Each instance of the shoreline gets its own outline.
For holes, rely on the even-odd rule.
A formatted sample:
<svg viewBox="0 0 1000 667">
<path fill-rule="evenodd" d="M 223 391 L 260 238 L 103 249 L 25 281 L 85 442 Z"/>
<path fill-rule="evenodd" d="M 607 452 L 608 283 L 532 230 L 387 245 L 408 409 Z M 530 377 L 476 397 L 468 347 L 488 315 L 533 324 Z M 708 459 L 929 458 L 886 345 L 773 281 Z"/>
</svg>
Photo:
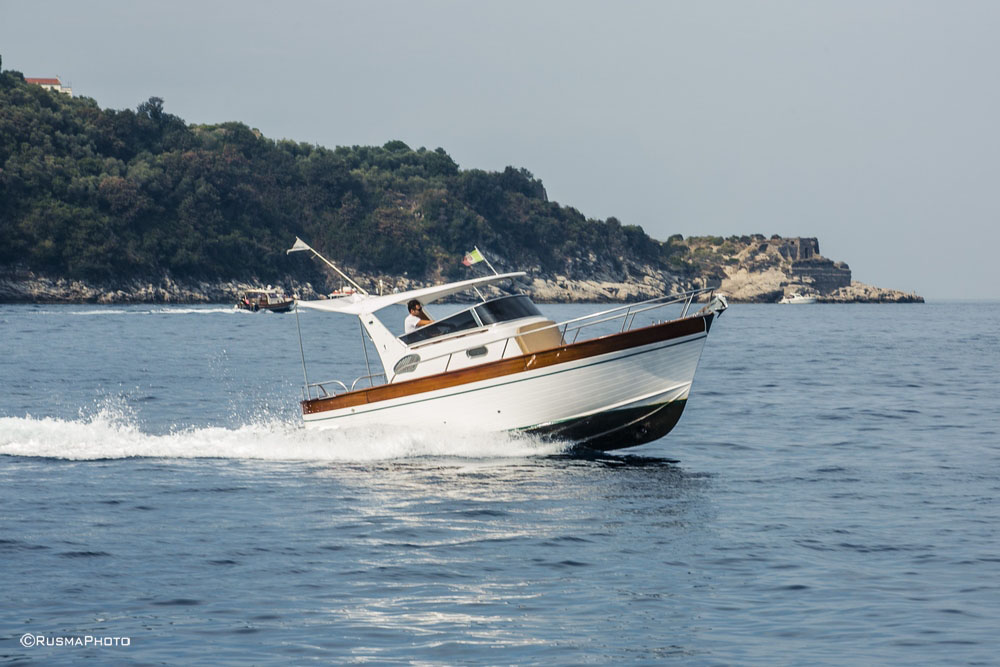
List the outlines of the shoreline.
<svg viewBox="0 0 1000 667">
<path fill-rule="evenodd" d="M 16 274 L 0 274 L 0 304 L 75 305 L 114 305 L 147 304 L 208 305 L 235 304 L 241 291 L 262 288 L 266 283 L 240 280 L 220 281 L 177 281 L 167 276 L 156 281 L 136 280 L 109 283 L 89 283 L 84 281 L 42 276 L 29 272 L 20 272 Z M 571 280 L 563 276 L 545 277 L 527 277 L 519 282 L 516 289 L 526 291 L 539 303 L 630 303 L 702 287 L 713 287 L 728 298 L 731 303 L 777 303 L 782 292 L 774 290 L 761 290 L 753 294 L 734 294 L 725 281 L 712 281 L 696 278 L 689 281 L 667 281 L 661 276 L 647 276 L 640 282 L 617 282 L 590 280 Z M 850 285 L 825 294 L 817 293 L 817 303 L 925 303 L 924 298 L 915 294 L 875 287 L 852 281 Z M 325 292 L 316 290 L 310 282 L 300 283 L 290 278 L 278 283 L 278 288 L 304 299 L 321 299 Z M 424 285 L 404 278 L 394 282 L 401 291 Z M 506 292 L 493 290 L 497 296 Z"/>
</svg>

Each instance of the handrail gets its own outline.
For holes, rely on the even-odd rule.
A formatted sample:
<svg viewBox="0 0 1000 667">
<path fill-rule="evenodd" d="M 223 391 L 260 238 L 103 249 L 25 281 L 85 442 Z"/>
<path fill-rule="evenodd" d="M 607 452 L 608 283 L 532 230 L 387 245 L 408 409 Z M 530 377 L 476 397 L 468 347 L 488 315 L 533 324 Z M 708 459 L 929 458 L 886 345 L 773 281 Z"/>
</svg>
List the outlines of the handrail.
<svg viewBox="0 0 1000 667">
<path fill-rule="evenodd" d="M 339 385 L 343 392 L 354 391 L 358 383 L 363 380 L 373 379 L 379 377 L 386 377 L 385 372 L 379 372 L 368 375 L 358 376 L 351 384 L 350 388 L 343 382 L 339 380 L 329 380 L 311 383 L 306 386 L 306 400 L 313 399 L 311 389 L 318 388 L 322 395 L 316 395 L 316 398 L 325 398 L 337 394 L 335 393 L 331 394 L 324 385 L 331 384 Z"/>
<path fill-rule="evenodd" d="M 559 323 L 560 326 L 615 312 L 616 311 L 629 309 L 638 306 L 653 303 L 658 301 L 663 301 L 663 303 L 658 305 L 664 306 L 691 300 L 694 296 L 699 296 L 706 293 L 713 292 L 715 288 L 698 288 L 700 289 L 691 290 L 678 294 L 656 297 L 632 304 L 626 304 L 603 311 L 582 316 Z M 669 299 L 669 301 L 664 301 L 664 299 Z"/>
<path fill-rule="evenodd" d="M 346 385 L 341 380 L 328 380 L 326 381 L 310 383 L 306 386 L 307 400 L 312 398 L 310 390 L 315 387 L 319 389 L 322 393 L 322 396 L 317 396 L 320 398 L 327 397 L 331 395 L 326 389 L 325 384 L 336 384 L 341 386 L 345 392 L 349 391 Z"/>
<path fill-rule="evenodd" d="M 386 375 L 383 371 L 378 373 L 374 373 L 357 377 L 352 383 L 350 391 L 354 391 L 355 387 L 359 381 L 369 379 L 367 380 L 372 380 L 377 377 L 386 377 Z"/>
<path fill-rule="evenodd" d="M 568 320 L 555 326 L 565 326 L 563 333 L 564 339 L 569 330 L 568 325 L 574 322 L 579 322 L 624 310 L 626 312 L 613 315 L 582 324 L 574 329 L 576 333 L 572 342 L 576 342 L 580 332 L 587 327 L 623 318 L 622 332 L 630 329 L 636 315 L 643 312 L 684 302 L 684 308 L 680 317 L 685 317 L 694 298 L 703 294 L 714 292 L 714 288 L 702 288 L 696 290 L 692 290 L 676 295 L 657 297 L 633 304 L 628 304 L 600 312 Z M 640 306 L 647 306 L 633 311 L 632 309 Z"/>
</svg>

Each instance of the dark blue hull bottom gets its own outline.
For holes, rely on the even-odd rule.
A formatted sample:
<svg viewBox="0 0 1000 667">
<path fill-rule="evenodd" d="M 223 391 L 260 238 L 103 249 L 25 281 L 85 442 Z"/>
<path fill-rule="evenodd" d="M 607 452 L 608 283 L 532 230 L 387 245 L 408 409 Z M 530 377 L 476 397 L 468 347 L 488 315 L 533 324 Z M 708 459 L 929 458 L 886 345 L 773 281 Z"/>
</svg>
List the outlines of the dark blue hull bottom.
<svg viewBox="0 0 1000 667">
<path fill-rule="evenodd" d="M 530 433 L 541 435 L 554 439 L 571 441 L 596 450 L 607 451 L 637 446 L 659 439 L 671 431 L 679 420 L 686 404 L 686 399 L 661 404 L 615 410 L 548 425 L 526 429 Z"/>
</svg>

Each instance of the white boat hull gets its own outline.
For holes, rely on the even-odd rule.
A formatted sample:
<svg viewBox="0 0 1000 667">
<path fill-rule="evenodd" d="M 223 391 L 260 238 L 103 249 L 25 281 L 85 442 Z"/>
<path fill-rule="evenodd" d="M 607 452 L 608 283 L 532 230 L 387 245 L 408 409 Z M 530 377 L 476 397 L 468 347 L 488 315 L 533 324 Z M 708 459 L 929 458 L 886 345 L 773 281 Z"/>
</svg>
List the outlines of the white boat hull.
<svg viewBox="0 0 1000 667">
<path fill-rule="evenodd" d="M 817 298 L 812 296 L 792 296 L 788 297 L 784 297 L 778 302 L 782 304 L 794 304 L 796 305 L 813 304 L 817 302 Z"/>
<path fill-rule="evenodd" d="M 685 329 L 657 332 L 670 325 L 656 325 L 643 335 L 642 330 L 605 337 L 605 345 L 572 345 L 520 358 L 524 369 L 516 372 L 495 364 L 500 374 L 433 389 L 433 378 L 426 378 L 410 392 L 404 383 L 355 392 L 353 401 L 344 396 L 303 402 L 304 421 L 308 427 L 331 428 L 377 425 L 420 426 L 449 426 L 490 431 L 524 430 L 585 443 L 600 449 L 613 449 L 637 445 L 661 437 L 674 426 L 686 402 L 712 318 L 712 314 L 691 319 Z M 450 374 L 435 376 L 445 382 Z M 337 408 L 338 398 L 340 403 L 355 403 Z M 533 361 L 544 365 L 533 369 Z"/>
</svg>

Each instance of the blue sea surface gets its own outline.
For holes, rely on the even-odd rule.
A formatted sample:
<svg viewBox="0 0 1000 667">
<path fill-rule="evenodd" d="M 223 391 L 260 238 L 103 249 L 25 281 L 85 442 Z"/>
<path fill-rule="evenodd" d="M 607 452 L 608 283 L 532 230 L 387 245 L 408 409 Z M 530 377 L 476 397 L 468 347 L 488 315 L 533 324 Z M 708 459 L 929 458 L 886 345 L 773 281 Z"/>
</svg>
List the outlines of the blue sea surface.
<svg viewBox="0 0 1000 667">
<path fill-rule="evenodd" d="M 1000 644 L 1000 304 L 933 303 L 921 305 L 734 305 L 713 325 L 684 417 L 668 437 L 641 447 L 605 455 L 518 435 L 379 428 L 330 432 L 304 431 L 298 411 L 303 375 L 295 316 L 187 306 L 0 306 L 0 660 L 19 664 L 120 663 L 269 664 L 329 662 L 452 664 L 997 664 Z M 366 372 L 356 321 L 304 312 L 301 319 L 310 379 L 351 379 Z M 543 312 L 560 321 L 593 310 L 581 305 L 542 305 Z"/>
</svg>

